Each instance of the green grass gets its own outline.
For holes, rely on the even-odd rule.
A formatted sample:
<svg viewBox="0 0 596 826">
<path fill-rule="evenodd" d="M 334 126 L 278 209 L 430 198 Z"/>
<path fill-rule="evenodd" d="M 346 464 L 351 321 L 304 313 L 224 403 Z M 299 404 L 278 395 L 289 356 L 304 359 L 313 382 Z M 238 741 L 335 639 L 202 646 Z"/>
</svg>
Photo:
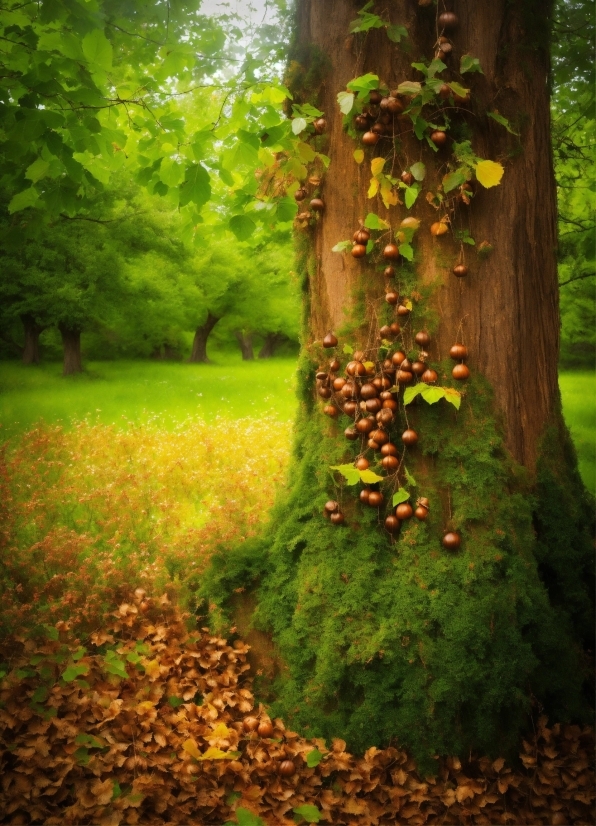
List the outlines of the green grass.
<svg viewBox="0 0 596 826">
<path fill-rule="evenodd" d="M 571 432 L 578 455 L 580 472 L 586 486 L 592 493 L 596 493 L 596 372 L 565 372 L 559 374 L 559 381 L 565 418 Z"/>
<path fill-rule="evenodd" d="M 243 363 L 237 354 L 220 355 L 211 365 L 166 362 L 134 361 L 88 362 L 84 374 L 66 378 L 61 375 L 62 365 L 56 362 L 28 368 L 13 362 L 0 362 L 0 422 L 3 438 L 8 438 L 29 428 L 41 420 L 47 423 L 61 423 L 67 427 L 83 419 L 105 424 L 134 422 L 138 424 L 158 420 L 161 427 L 170 428 L 193 416 L 205 419 L 216 416 L 227 418 L 270 416 L 282 421 L 292 420 L 296 406 L 294 379 L 296 363 L 295 358 L 281 358 Z"/>
<path fill-rule="evenodd" d="M 26 368 L 15 362 L 0 362 L 0 421 L 3 437 L 7 438 L 27 429 L 40 420 L 50 423 L 61 422 L 65 427 L 85 418 L 98 423 L 144 423 L 158 419 L 161 426 L 169 428 L 192 416 L 207 418 L 218 415 L 229 418 L 271 416 L 283 421 L 291 420 L 295 414 L 294 376 L 296 361 L 292 357 L 244 363 L 236 353 L 219 353 L 211 365 L 193 365 L 186 363 L 135 361 L 89 362 L 83 375 L 66 378 L 61 376 L 61 363 L 52 363 Z M 566 372 L 559 375 L 565 416 L 577 448 L 581 473 L 589 490 L 596 491 L 596 372 Z"/>
</svg>

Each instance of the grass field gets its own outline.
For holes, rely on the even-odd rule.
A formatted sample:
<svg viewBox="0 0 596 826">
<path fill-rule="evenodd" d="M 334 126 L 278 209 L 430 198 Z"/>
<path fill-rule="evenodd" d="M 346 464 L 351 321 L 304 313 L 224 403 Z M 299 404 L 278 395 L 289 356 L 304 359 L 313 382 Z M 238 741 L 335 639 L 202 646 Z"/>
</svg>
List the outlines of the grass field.
<svg viewBox="0 0 596 826">
<path fill-rule="evenodd" d="M 69 426 L 84 419 L 96 424 L 155 424 L 169 431 L 191 418 L 207 419 L 217 416 L 230 419 L 269 417 L 286 422 L 292 420 L 295 410 L 294 380 L 295 360 L 291 358 L 244 362 L 234 353 L 217 355 L 212 365 L 193 365 L 182 363 L 128 361 L 88 363 L 85 374 L 66 379 L 61 376 L 61 365 L 56 362 L 29 369 L 12 362 L 0 362 L 0 422 L 2 438 L 14 436 L 40 422 Z M 587 486 L 593 493 L 596 489 L 596 372 L 566 372 L 559 376 L 565 416 L 577 448 L 582 476 Z"/>
<path fill-rule="evenodd" d="M 565 417 L 574 441 L 578 455 L 580 472 L 586 486 L 592 493 L 596 493 L 596 372 L 567 372 L 560 374 L 559 381 Z"/>
<path fill-rule="evenodd" d="M 295 412 L 294 375 L 296 361 L 292 358 L 242 362 L 239 355 L 225 354 L 209 365 L 181 363 L 141 361 L 89 362 L 83 375 L 65 378 L 61 376 L 62 364 L 54 363 L 26 368 L 17 363 L 0 362 L 0 424 L 5 439 L 42 421 L 49 424 L 59 423 L 65 426 L 84 419 L 100 424 L 124 424 L 128 421 L 137 424 L 156 422 L 168 429 L 191 417 L 207 418 L 214 415 L 232 419 L 267 415 L 281 421 L 291 421 Z"/>
</svg>

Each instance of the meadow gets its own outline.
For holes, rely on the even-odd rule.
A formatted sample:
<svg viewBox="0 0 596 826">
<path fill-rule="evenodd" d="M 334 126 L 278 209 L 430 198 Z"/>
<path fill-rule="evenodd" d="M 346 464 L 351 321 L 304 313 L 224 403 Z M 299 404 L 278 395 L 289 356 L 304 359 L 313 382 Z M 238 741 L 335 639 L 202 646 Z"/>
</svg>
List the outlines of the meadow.
<svg viewBox="0 0 596 826">
<path fill-rule="evenodd" d="M 4 440 L 1 458 L 0 494 L 3 528 L 0 538 L 5 562 L 0 581 L 4 602 L 0 633 L 68 617 L 82 631 L 94 626 L 108 606 L 124 598 L 128 588 L 141 584 L 153 591 L 167 589 L 184 604 L 194 607 L 193 598 L 201 572 L 211 553 L 220 543 L 245 539 L 264 528 L 278 488 L 283 485 L 290 449 L 292 420 L 295 410 L 293 358 L 244 363 L 235 355 L 221 354 L 213 365 L 141 362 L 92 362 L 81 377 L 62 379 L 58 363 L 28 369 L 11 362 L 0 366 L 0 423 Z M 566 416 L 579 451 L 581 473 L 592 492 L 596 481 L 595 441 L 596 437 L 595 374 L 567 373 L 560 378 Z"/>
</svg>

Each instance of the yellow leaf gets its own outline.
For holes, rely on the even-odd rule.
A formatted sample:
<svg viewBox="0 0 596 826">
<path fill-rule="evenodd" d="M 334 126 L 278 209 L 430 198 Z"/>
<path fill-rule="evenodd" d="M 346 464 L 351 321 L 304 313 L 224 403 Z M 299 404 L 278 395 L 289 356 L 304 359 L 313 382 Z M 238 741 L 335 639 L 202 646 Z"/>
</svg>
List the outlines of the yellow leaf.
<svg viewBox="0 0 596 826">
<path fill-rule="evenodd" d="M 371 162 L 371 169 L 373 176 L 378 176 L 381 172 L 383 168 L 385 163 L 385 159 L 380 157 L 376 157 Z"/>
<path fill-rule="evenodd" d="M 354 151 L 353 156 L 357 164 L 361 164 L 363 162 L 364 158 L 364 152 L 362 149 L 358 149 Z"/>
<path fill-rule="evenodd" d="M 406 299 L 403 303 L 406 308 L 411 311 L 412 311 L 413 307 L 412 301 L 410 299 Z"/>
<path fill-rule="evenodd" d="M 374 197 L 377 193 L 379 189 L 379 182 L 377 178 L 372 178 L 370 184 L 367 196 L 369 199 Z"/>
<path fill-rule="evenodd" d="M 223 723 L 219 723 L 214 729 L 211 736 L 215 738 L 216 737 L 220 737 L 222 738 L 227 736 L 231 733 L 227 726 Z"/>
<path fill-rule="evenodd" d="M 476 177 L 480 184 L 487 188 L 489 188 L 500 184 L 504 171 L 503 166 L 499 163 L 488 160 L 483 160 L 478 163 L 475 168 L 476 173 Z"/>
<path fill-rule="evenodd" d="M 420 220 L 413 217 L 413 216 L 409 216 L 401 221 L 400 226 L 403 228 L 410 228 L 414 230 L 418 229 L 420 225 Z"/>
<path fill-rule="evenodd" d="M 198 760 L 204 759 L 200 752 L 194 740 L 190 739 L 184 742 L 182 746 L 183 750 L 190 754 L 193 757 Z"/>
<path fill-rule="evenodd" d="M 143 660 L 142 664 L 145 669 L 146 674 L 150 677 L 156 678 L 155 677 L 159 676 L 160 670 L 159 662 L 156 660 Z"/>
<path fill-rule="evenodd" d="M 398 196 L 390 184 L 384 184 L 381 188 L 381 196 L 384 204 L 387 209 L 391 205 L 395 206 L 398 202 Z"/>
<path fill-rule="evenodd" d="M 220 749 L 214 747 L 210 747 L 204 754 L 199 756 L 197 759 L 202 760 L 229 759 L 235 759 L 239 756 L 239 752 L 225 752 Z"/>
<path fill-rule="evenodd" d="M 372 370 L 375 366 L 375 365 L 373 362 L 367 361 L 363 363 L 366 369 L 368 370 Z"/>
</svg>

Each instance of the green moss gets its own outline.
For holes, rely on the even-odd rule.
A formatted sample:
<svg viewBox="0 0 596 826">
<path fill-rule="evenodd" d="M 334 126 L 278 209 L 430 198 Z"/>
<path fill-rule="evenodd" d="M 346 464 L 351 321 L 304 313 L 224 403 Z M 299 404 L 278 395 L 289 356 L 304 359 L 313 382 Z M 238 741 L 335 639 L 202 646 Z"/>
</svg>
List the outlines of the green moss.
<svg viewBox="0 0 596 826">
<path fill-rule="evenodd" d="M 426 769 L 431 769 L 433 753 L 466 753 L 473 748 L 495 756 L 513 749 L 528 719 L 532 695 L 563 720 L 582 714 L 581 687 L 583 676 L 575 626 L 588 630 L 587 592 L 582 573 L 592 555 L 578 527 L 573 561 L 565 570 L 563 538 L 556 542 L 549 522 L 543 530 L 551 538 L 535 540 L 534 508 L 545 494 L 561 497 L 563 488 L 555 488 L 551 470 L 542 469 L 537 500 L 525 473 L 507 457 L 494 415 L 490 389 L 480 380 L 471 381 L 460 413 L 445 403 L 413 405 L 408 417 L 422 437 L 406 464 L 418 481 L 418 492 L 431 500 L 430 520 L 407 522 L 395 542 L 378 525 L 378 513 L 359 504 L 355 488 L 335 487 L 328 466 L 350 459 L 357 449 L 341 437 L 343 426 L 317 415 L 311 389 L 313 364 L 301 362 L 301 405 L 288 492 L 275 509 L 269 536 L 240 555 L 222 555 L 214 564 L 225 571 L 229 587 L 209 596 L 224 605 L 232 588 L 254 579 L 258 601 L 254 624 L 272 634 L 287 668 L 274 687 L 272 713 L 282 715 L 290 725 L 312 735 L 344 737 L 355 751 L 396 741 L 409 748 Z M 347 527 L 336 528 L 321 516 L 325 500 L 338 498 L 346 515 Z M 440 538 L 445 528 L 458 528 L 463 538 L 462 548 L 455 555 L 442 549 Z M 539 575 L 550 564 L 554 584 L 546 588 Z M 570 510 L 570 519 L 579 522 L 585 514 Z M 559 466 L 559 485 L 566 486 Z"/>
</svg>

